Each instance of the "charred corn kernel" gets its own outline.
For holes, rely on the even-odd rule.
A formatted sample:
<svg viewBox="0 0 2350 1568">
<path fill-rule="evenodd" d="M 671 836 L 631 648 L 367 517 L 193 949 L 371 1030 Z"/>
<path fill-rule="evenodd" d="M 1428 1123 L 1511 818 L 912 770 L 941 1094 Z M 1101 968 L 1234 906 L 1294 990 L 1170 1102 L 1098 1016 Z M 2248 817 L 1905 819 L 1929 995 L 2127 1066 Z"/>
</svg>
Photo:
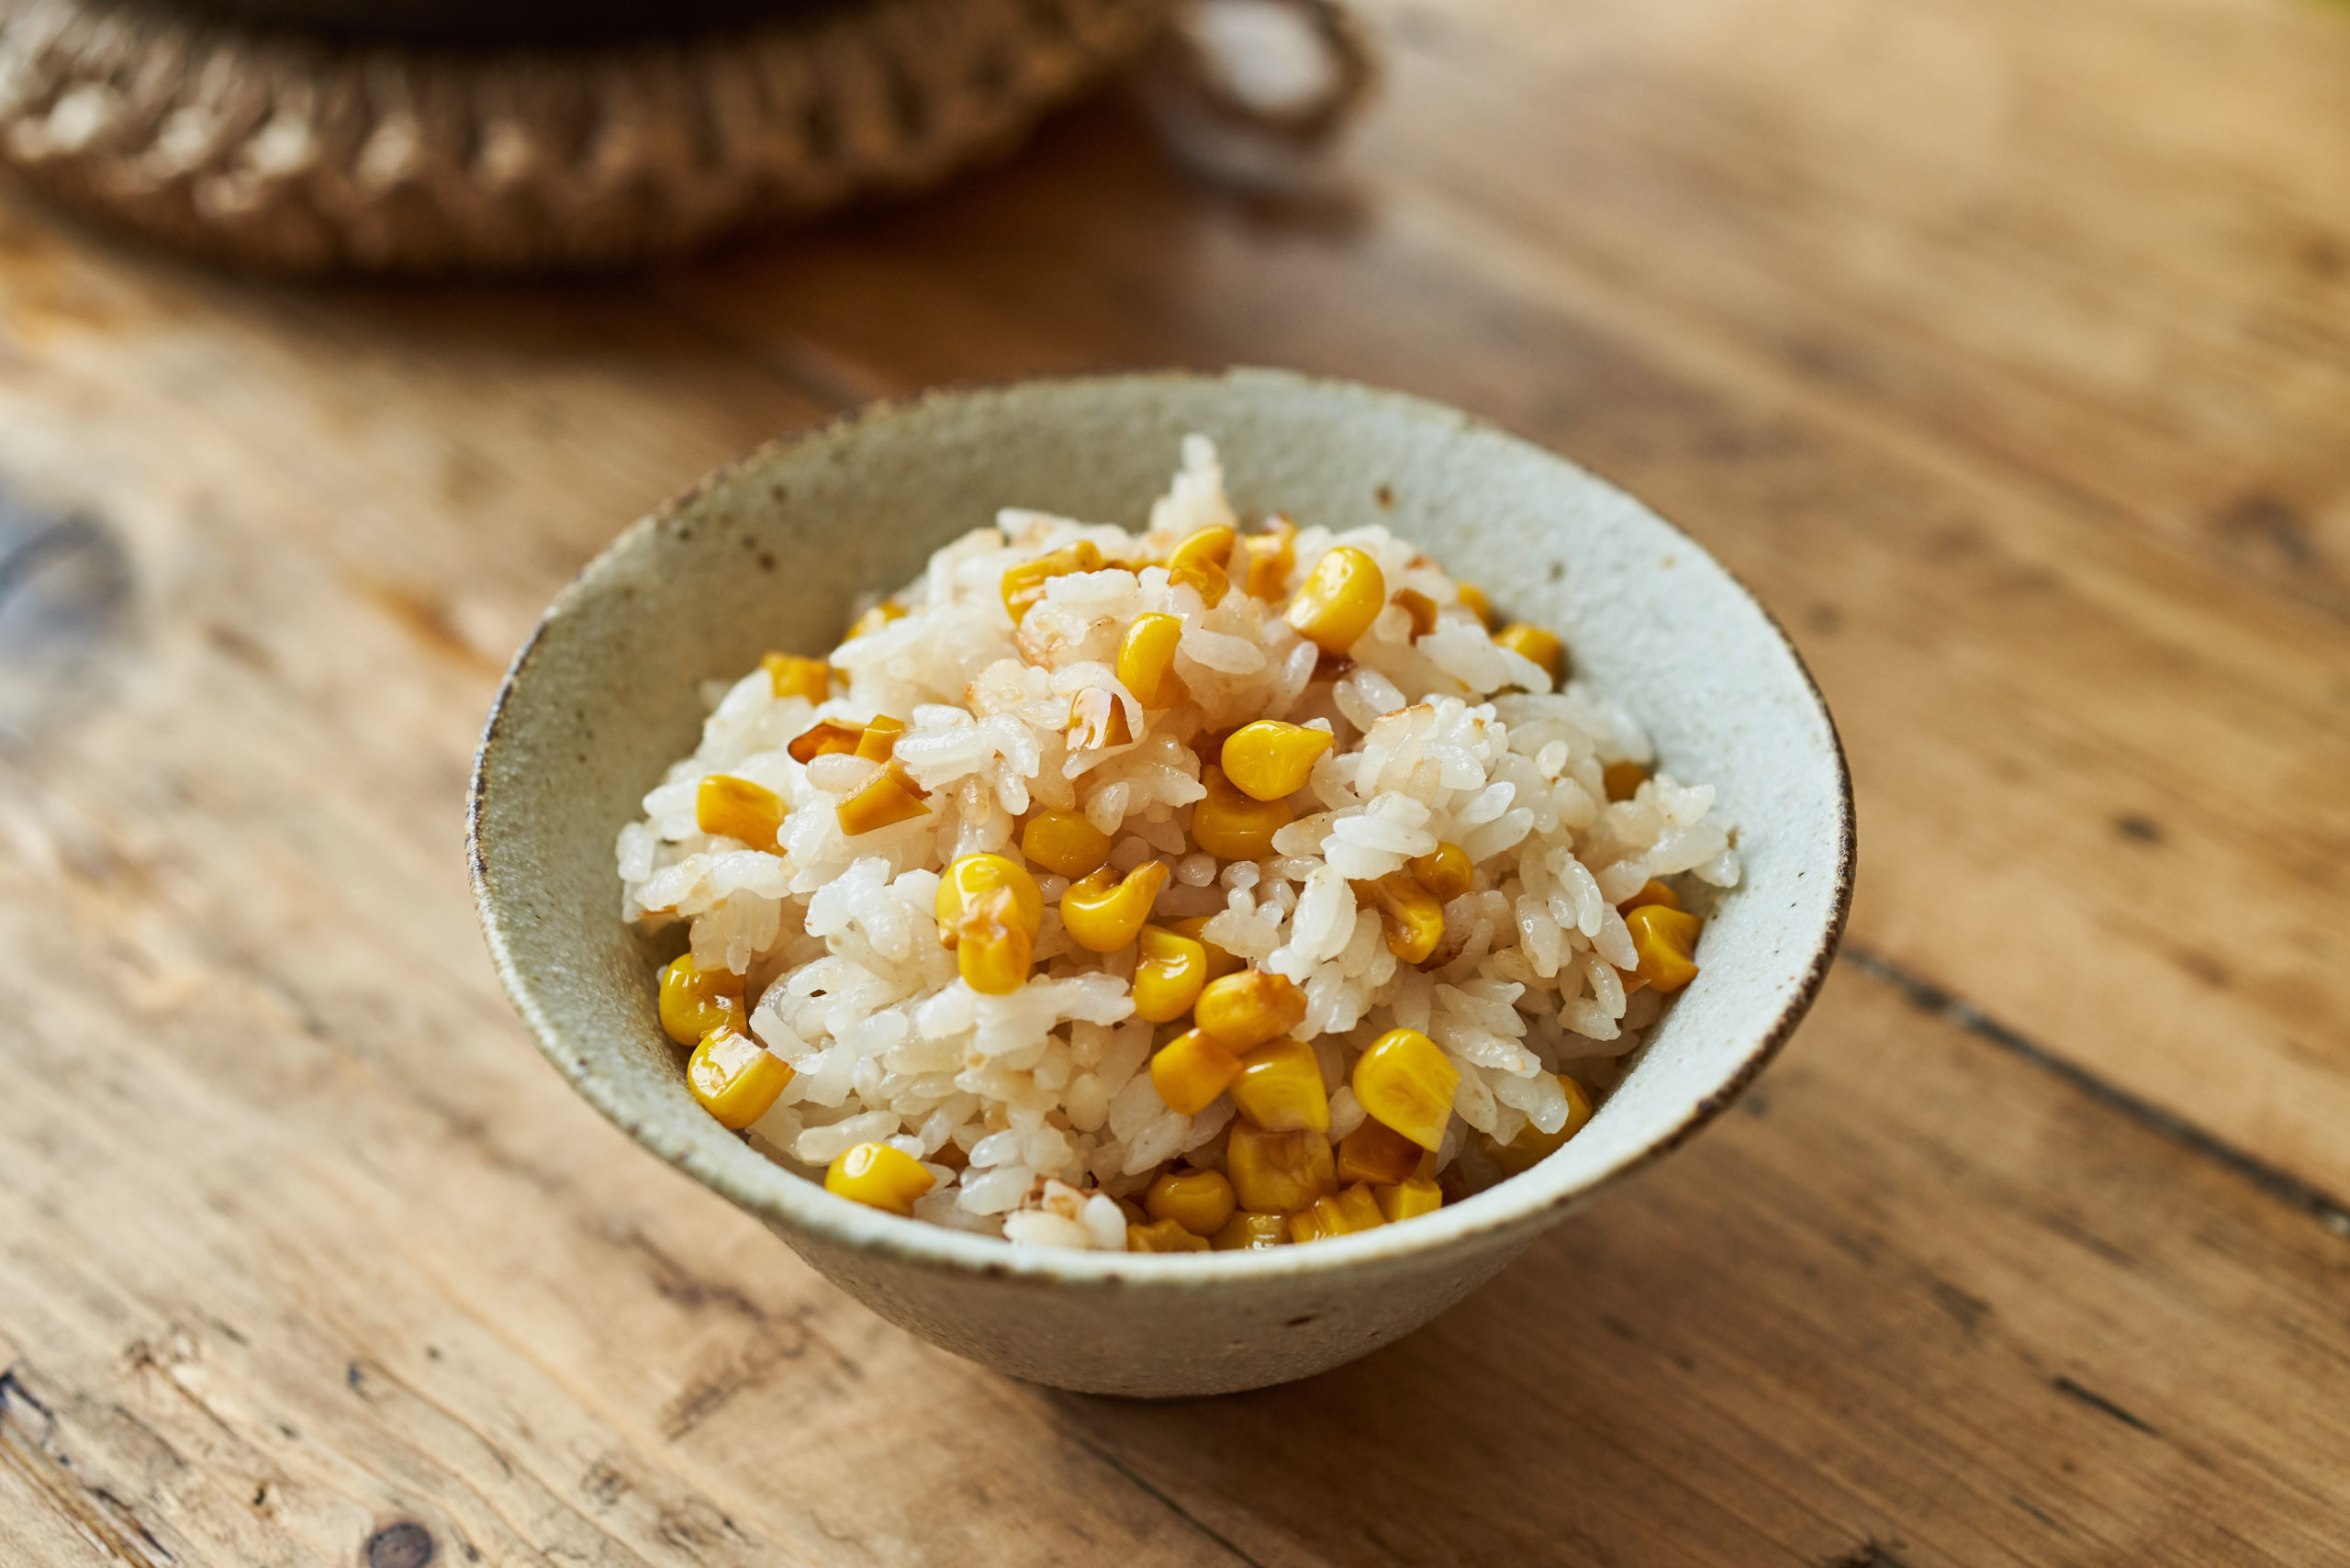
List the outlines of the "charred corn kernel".
<svg viewBox="0 0 2350 1568">
<path fill-rule="evenodd" d="M 1359 900 L 1381 913 L 1387 947 L 1399 960 L 1413 964 L 1422 963 L 1433 954 L 1444 935 L 1443 902 L 1409 873 L 1398 871 L 1370 882 L 1353 883 Z"/>
<path fill-rule="evenodd" d="M 740 1025 L 744 1010 L 744 977 L 723 969 L 701 969 L 688 953 L 678 957 L 659 972 L 658 1012 L 664 1030 L 677 1044 L 694 1046 L 714 1029 Z"/>
<path fill-rule="evenodd" d="M 1617 905 L 1619 913 L 1627 913 L 1635 909 L 1654 905 L 1675 911 L 1681 910 L 1683 906 L 1679 897 L 1671 887 L 1660 880 L 1651 879 L 1629 899 Z"/>
<path fill-rule="evenodd" d="M 1195 1235 L 1170 1218 L 1146 1225 L 1129 1225 L 1127 1228 L 1127 1249 L 1134 1252 L 1166 1253 L 1204 1251 L 1210 1249 L 1210 1242 L 1205 1237 Z"/>
<path fill-rule="evenodd" d="M 957 857 L 941 878 L 934 906 L 943 942 L 951 946 L 955 942 L 952 928 L 962 916 L 968 902 L 978 895 L 1000 889 L 1009 889 L 1015 897 L 1018 923 L 1032 939 L 1041 931 L 1043 900 L 1034 877 L 1024 868 L 1005 857 L 990 854 L 973 854 Z"/>
<path fill-rule="evenodd" d="M 722 774 L 712 774 L 702 778 L 696 794 L 696 823 L 703 833 L 738 839 L 755 849 L 773 852 L 777 846 L 777 835 L 786 814 L 782 801 L 774 792 L 752 781 Z"/>
<path fill-rule="evenodd" d="M 1207 980 L 1208 963 L 1205 944 L 1156 925 L 1146 924 L 1138 932 L 1139 959 L 1131 988 L 1136 1016 L 1152 1023 L 1169 1023 L 1191 1011 Z"/>
<path fill-rule="evenodd" d="M 1558 1080 L 1567 1096 L 1570 1113 L 1557 1132 L 1544 1134 L 1529 1121 L 1510 1143 L 1501 1144 L 1487 1137 L 1481 1140 L 1497 1165 L 1508 1175 L 1519 1175 L 1559 1149 L 1589 1122 L 1595 1110 L 1587 1090 L 1577 1081 L 1561 1075 Z"/>
<path fill-rule="evenodd" d="M 1661 993 L 1677 992 L 1700 972 L 1693 956 L 1704 924 L 1697 916 L 1657 902 L 1634 908 L 1623 916 L 1639 957 L 1638 974 Z"/>
<path fill-rule="evenodd" d="M 1294 543 L 1297 528 L 1285 518 L 1276 517 L 1269 520 L 1268 532 L 1247 537 L 1243 543 L 1248 553 L 1246 591 L 1254 598 L 1277 601 L 1284 596 L 1288 577 L 1294 566 Z"/>
<path fill-rule="evenodd" d="M 902 1215 L 912 1216 L 913 1201 L 929 1192 L 936 1181 L 919 1161 L 890 1145 L 870 1142 L 858 1144 L 833 1160 L 823 1182 L 827 1191 L 850 1200 Z"/>
<path fill-rule="evenodd" d="M 1261 1046 L 1243 1056 L 1243 1072 L 1230 1091 L 1237 1110 L 1254 1125 L 1267 1131 L 1309 1130 L 1326 1135 L 1329 1126 L 1328 1092 L 1323 1082 L 1316 1055 L 1311 1047 L 1295 1039 L 1284 1038 Z"/>
<path fill-rule="evenodd" d="M 1331 548 L 1317 561 L 1291 604 L 1286 616 L 1292 627 L 1327 654 L 1344 655 L 1369 628 L 1387 601 L 1384 578 L 1377 564 L 1365 551 L 1343 545 Z"/>
<path fill-rule="evenodd" d="M 1205 951 L 1207 964 L 1204 980 L 1210 982 L 1245 968 L 1246 962 L 1208 939 L 1204 933 L 1211 916 L 1195 916 L 1158 923 L 1164 928 L 1178 935 L 1200 943 Z"/>
<path fill-rule="evenodd" d="M 1225 1168 L 1242 1209 L 1252 1212 L 1287 1214 L 1309 1206 L 1319 1197 L 1337 1191 L 1331 1147 L 1325 1136 L 1311 1131 L 1269 1132 L 1237 1120 L 1231 1126 Z"/>
<path fill-rule="evenodd" d="M 1444 1201 L 1440 1187 L 1435 1180 L 1424 1177 L 1413 1177 L 1396 1183 L 1375 1186 L 1372 1192 L 1382 1213 L 1390 1224 L 1434 1212 L 1442 1206 Z"/>
<path fill-rule="evenodd" d="M 1099 548 L 1089 541 L 1080 541 L 1012 567 L 1004 574 L 1001 586 L 1003 601 L 1015 625 L 1021 623 L 1028 611 L 1045 596 L 1046 585 L 1053 577 L 1099 570 L 1102 563 Z"/>
<path fill-rule="evenodd" d="M 870 760 L 887 762 L 892 758 L 897 739 L 906 729 L 905 722 L 885 715 L 878 715 L 866 724 L 855 748 L 855 755 Z"/>
<path fill-rule="evenodd" d="M 1122 877 L 1108 865 L 1070 884 L 1060 903 L 1063 922 L 1073 943 L 1092 952 L 1114 952 L 1136 941 L 1170 873 L 1164 861 L 1145 861 Z"/>
<path fill-rule="evenodd" d="M 1417 590 L 1402 589 L 1393 596 L 1393 601 L 1405 610 L 1410 618 L 1412 638 L 1416 640 L 1436 630 L 1438 622 L 1438 607 L 1434 599 Z"/>
<path fill-rule="evenodd" d="M 923 802 L 923 791 L 892 762 L 867 784 L 835 807 L 836 819 L 844 834 L 852 837 L 928 813 L 929 809 Z"/>
<path fill-rule="evenodd" d="M 1500 645 L 1521 655 L 1544 669 L 1555 684 L 1564 677 L 1566 660 L 1564 644 L 1553 633 L 1524 622 L 1513 622 L 1493 634 L 1493 640 Z"/>
<path fill-rule="evenodd" d="M 851 641 L 877 631 L 909 613 L 905 608 L 892 600 L 886 599 L 869 608 L 855 620 L 845 633 L 843 642 Z"/>
<path fill-rule="evenodd" d="M 1147 710 L 1168 709 L 1185 700 L 1188 691 L 1181 678 L 1173 673 L 1173 662 L 1183 627 L 1179 616 L 1149 611 L 1135 618 L 1121 644 L 1113 669 L 1119 682 Z"/>
<path fill-rule="evenodd" d="M 1440 842 L 1437 849 L 1427 855 L 1416 857 L 1407 862 L 1407 868 L 1415 879 L 1441 903 L 1448 902 L 1471 890 L 1473 884 L 1473 865 L 1460 846 L 1449 842 Z"/>
<path fill-rule="evenodd" d="M 1305 1018 L 1305 995 L 1283 975 L 1265 970 L 1245 969 L 1205 984 L 1193 1010 L 1198 1026 L 1233 1050 L 1246 1051 L 1287 1035 Z"/>
<path fill-rule="evenodd" d="M 1197 530 L 1180 543 L 1169 556 L 1169 568 L 1170 583 L 1188 583 L 1198 590 L 1208 607 L 1217 606 L 1229 590 L 1228 567 L 1237 538 L 1237 531 L 1227 526 L 1214 525 Z"/>
<path fill-rule="evenodd" d="M 1214 1250 L 1245 1250 L 1264 1249 L 1290 1243 L 1286 1217 L 1278 1214 L 1260 1214 L 1237 1210 L 1210 1240 Z"/>
<path fill-rule="evenodd" d="M 1217 1100 L 1242 1072 L 1241 1058 L 1196 1027 L 1181 1035 L 1160 1048 L 1149 1062 L 1153 1084 L 1162 1102 L 1182 1115 L 1195 1115 Z"/>
<path fill-rule="evenodd" d="M 1304 788 L 1316 760 L 1335 745 L 1335 735 L 1329 732 L 1271 720 L 1261 720 L 1241 726 L 1224 742 L 1219 757 L 1225 778 L 1239 791 L 1258 802 L 1280 801 Z"/>
<path fill-rule="evenodd" d="M 1636 762 L 1619 761 L 1606 765 L 1602 771 L 1603 789 L 1607 801 L 1613 802 L 1631 800 L 1636 796 L 1640 786 L 1651 777 L 1650 769 Z"/>
<path fill-rule="evenodd" d="M 793 1069 L 749 1036 L 729 1026 L 714 1029 L 699 1042 L 688 1061 L 687 1074 L 689 1089 L 698 1102 L 729 1130 L 741 1130 L 764 1116 L 795 1076 Z"/>
<path fill-rule="evenodd" d="M 1360 1183 L 1319 1198 L 1307 1208 L 1287 1216 L 1293 1242 L 1329 1238 L 1361 1232 L 1387 1223 L 1377 1199 L 1368 1186 Z"/>
<path fill-rule="evenodd" d="M 1203 767 L 1202 780 L 1208 794 L 1193 807 L 1192 841 L 1204 851 L 1222 859 L 1262 859 L 1273 854 L 1272 835 L 1293 819 L 1285 800 L 1261 801 L 1252 799 L 1232 783 L 1218 767 Z"/>
<path fill-rule="evenodd" d="M 1111 835 L 1101 831 L 1080 812 L 1046 811 L 1032 816 L 1022 831 L 1021 850 L 1028 859 L 1050 872 L 1071 879 L 1082 878 L 1106 864 L 1113 844 Z"/>
<path fill-rule="evenodd" d="M 769 676 L 774 695 L 778 698 L 799 696 L 811 702 L 822 702 L 829 697 L 831 673 L 829 664 L 824 660 L 770 652 L 762 658 L 762 666 Z"/>
<path fill-rule="evenodd" d="M 1458 601 L 1470 610 L 1490 627 L 1492 620 L 1492 608 L 1488 599 L 1482 589 L 1472 583 L 1456 580 L 1455 586 Z"/>
<path fill-rule="evenodd" d="M 1142 1203 L 1154 1220 L 1175 1222 L 1196 1237 L 1208 1238 L 1216 1234 L 1236 1212 L 1237 1203 L 1230 1182 L 1223 1173 L 1210 1170 L 1161 1173 L 1147 1190 Z"/>
<path fill-rule="evenodd" d="M 818 722 L 791 741 L 786 749 L 792 759 L 804 765 L 819 756 L 856 753 L 864 736 L 865 727 L 829 720 Z"/>
<path fill-rule="evenodd" d="M 1352 1089 L 1369 1114 L 1427 1150 L 1438 1148 L 1451 1114 L 1460 1071 L 1426 1034 L 1400 1027 L 1385 1033 L 1357 1060 L 1352 1074 Z"/>
<path fill-rule="evenodd" d="M 1335 1157 L 1336 1176 L 1342 1182 L 1369 1182 L 1382 1187 L 1405 1182 L 1415 1175 L 1426 1152 L 1419 1145 L 1375 1119 L 1368 1118 L 1337 1143 Z"/>
</svg>

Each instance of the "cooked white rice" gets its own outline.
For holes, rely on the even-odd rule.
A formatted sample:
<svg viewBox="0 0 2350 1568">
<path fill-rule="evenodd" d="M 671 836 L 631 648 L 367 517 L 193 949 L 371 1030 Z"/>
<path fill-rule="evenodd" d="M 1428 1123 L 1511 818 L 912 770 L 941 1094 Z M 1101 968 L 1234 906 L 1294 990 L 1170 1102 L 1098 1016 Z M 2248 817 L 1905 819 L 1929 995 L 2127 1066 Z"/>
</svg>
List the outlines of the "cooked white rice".
<svg viewBox="0 0 2350 1568">
<path fill-rule="evenodd" d="M 1560 1127 L 1569 1109 L 1557 1072 L 1603 1094 L 1660 1009 L 1658 994 L 1621 983 L 1638 959 L 1617 905 L 1652 879 L 1681 875 L 1727 889 L 1740 875 L 1730 832 L 1708 813 L 1714 790 L 1656 773 L 1629 800 L 1606 803 L 1602 768 L 1654 760 L 1638 722 L 1579 680 L 1554 693 L 1542 668 L 1495 643 L 1440 566 L 1382 526 L 1299 531 L 1291 589 L 1331 545 L 1352 544 L 1376 559 L 1390 594 L 1409 588 L 1439 606 L 1437 628 L 1414 639 L 1411 614 L 1392 602 L 1342 663 L 1322 658 L 1272 604 L 1236 588 L 1213 608 L 1154 562 L 1198 527 L 1237 525 L 1212 444 L 1195 435 L 1142 533 L 1013 509 L 943 549 L 893 600 L 909 613 L 832 653 L 846 689 L 821 704 L 777 695 L 762 669 L 713 691 L 699 748 L 673 766 L 617 842 L 626 917 L 648 930 L 687 922 L 695 962 L 747 975 L 751 1031 L 797 1074 L 748 1135 L 755 1148 L 809 1175 L 860 1142 L 883 1141 L 923 1161 L 938 1184 L 914 1204 L 919 1218 L 1039 1245 L 1124 1249 L 1126 1220 L 1115 1203 L 1177 1160 L 1214 1169 L 1234 1109 L 1228 1095 L 1188 1118 L 1163 1104 L 1145 1067 L 1160 1027 L 1133 1017 L 1134 948 L 1102 957 L 1071 945 L 1056 909 L 1066 879 L 1039 875 L 1046 908 L 1032 979 L 1008 996 L 973 992 L 935 931 L 939 874 L 956 857 L 987 851 L 1021 860 L 1016 819 L 1035 809 L 1078 810 L 1114 838 L 1113 866 L 1157 857 L 1171 867 L 1155 917 L 1210 916 L 1208 940 L 1299 985 L 1329 1098 L 1334 1140 L 1363 1119 L 1348 1083 L 1354 1057 L 1390 1027 L 1429 1034 L 1461 1072 L 1438 1163 L 1480 1186 L 1495 1176 L 1483 1143 Z M 1190 843 L 1191 807 L 1204 795 L 1195 739 L 1262 717 L 1327 725 L 1336 734 L 1266 861 L 1220 863 Z M 1349 884 L 1395 871 L 1442 841 L 1460 844 L 1476 864 L 1475 888 L 1447 904 L 1442 945 L 1424 966 L 1399 963 Z M 880 713 L 906 721 L 894 756 L 927 795 L 927 815 L 849 838 L 833 809 L 880 765 L 839 754 L 795 763 L 785 746 L 821 717 L 858 724 Z M 1113 672 L 1125 628 L 1147 610 L 1182 618 L 1177 668 L 1191 700 L 1148 716 Z M 697 785 L 719 771 L 765 785 L 789 808 L 775 855 L 698 829 Z M 1100 548 L 1105 569 L 1058 577 L 1016 630 L 1000 591 L 1008 567 L 1082 539 Z M 1070 750 L 1072 700 L 1122 704 L 1132 744 Z"/>
</svg>

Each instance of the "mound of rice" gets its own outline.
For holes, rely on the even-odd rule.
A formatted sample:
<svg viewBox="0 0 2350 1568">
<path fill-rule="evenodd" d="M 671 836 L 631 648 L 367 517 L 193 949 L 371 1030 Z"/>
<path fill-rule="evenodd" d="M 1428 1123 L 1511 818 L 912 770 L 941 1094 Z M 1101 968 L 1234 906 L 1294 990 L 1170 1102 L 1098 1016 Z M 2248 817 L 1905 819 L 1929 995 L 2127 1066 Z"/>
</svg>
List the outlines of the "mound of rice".
<svg viewBox="0 0 2350 1568">
<path fill-rule="evenodd" d="M 1172 869 L 1152 918 L 1208 917 L 1206 940 L 1301 987 L 1308 1007 L 1298 1030 L 1320 1059 L 1334 1141 L 1364 1119 L 1348 1082 L 1355 1057 L 1391 1027 L 1428 1034 L 1460 1071 L 1453 1114 L 1434 1162 L 1457 1193 L 1499 1178 L 1491 1152 L 1532 1126 L 1555 1134 L 1570 1114 L 1561 1073 L 1604 1095 L 1664 1000 L 1624 982 L 1639 960 L 1618 905 L 1652 879 L 1685 875 L 1726 890 L 1740 875 L 1730 832 L 1708 813 L 1714 790 L 1658 773 L 1612 804 L 1601 779 L 1608 764 L 1653 762 L 1650 743 L 1633 718 L 1577 680 L 1556 692 L 1545 669 L 1497 643 L 1439 566 L 1382 526 L 1301 529 L 1283 600 L 1328 547 L 1351 544 L 1376 559 L 1389 593 L 1413 589 L 1438 607 L 1432 632 L 1392 601 L 1343 660 L 1327 657 L 1283 620 L 1282 605 L 1234 588 L 1213 608 L 1158 562 L 1197 528 L 1237 526 L 1212 444 L 1195 435 L 1142 533 L 1013 509 L 946 547 L 890 601 L 906 613 L 837 647 L 830 700 L 778 697 L 763 669 L 713 692 L 699 747 L 672 767 L 617 841 L 625 916 L 649 932 L 685 922 L 694 961 L 745 976 L 751 1033 L 795 1075 L 746 1136 L 767 1155 L 814 1177 L 854 1145 L 880 1141 L 924 1162 L 936 1184 L 913 1204 L 918 1218 L 1028 1243 L 1123 1249 L 1128 1217 L 1114 1203 L 1176 1164 L 1218 1169 L 1234 1108 L 1228 1095 L 1189 1117 L 1162 1103 L 1146 1064 L 1169 1026 L 1134 1017 L 1135 947 L 1102 956 L 1072 945 L 1057 911 L 1066 879 L 1038 875 L 1046 907 L 1030 980 L 1008 995 L 980 995 L 962 980 L 933 913 L 942 871 L 959 856 L 987 851 L 1020 860 L 1019 821 L 1034 810 L 1079 811 L 1113 839 L 1116 868 L 1158 857 Z M 1263 717 L 1326 727 L 1336 735 L 1266 860 L 1220 862 L 1190 841 L 1206 737 Z M 1474 887 L 1445 905 L 1441 946 L 1425 964 L 1400 963 L 1351 885 L 1396 871 L 1446 841 L 1475 862 Z M 860 723 L 880 714 L 905 721 L 894 755 L 930 808 L 915 819 L 848 837 L 834 809 L 882 767 L 849 754 L 794 762 L 786 745 L 821 718 Z M 1176 666 L 1190 700 L 1147 714 L 1113 673 L 1121 636 L 1147 610 L 1182 619 Z M 714 772 L 764 785 L 789 808 L 773 854 L 699 830 L 696 790 Z M 1008 568 L 1083 539 L 1099 548 L 1104 569 L 1057 577 L 1017 627 L 1001 591 Z M 1132 741 L 1107 746 L 1102 724 L 1071 730 L 1072 706 L 1122 706 Z"/>
</svg>

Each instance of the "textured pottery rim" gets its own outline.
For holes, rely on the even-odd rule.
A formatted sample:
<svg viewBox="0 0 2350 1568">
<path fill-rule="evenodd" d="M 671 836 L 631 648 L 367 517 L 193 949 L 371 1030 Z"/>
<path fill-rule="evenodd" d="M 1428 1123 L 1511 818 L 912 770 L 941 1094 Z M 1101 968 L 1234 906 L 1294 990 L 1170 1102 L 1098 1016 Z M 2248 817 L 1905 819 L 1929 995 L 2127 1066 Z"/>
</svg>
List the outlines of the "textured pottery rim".
<svg viewBox="0 0 2350 1568">
<path fill-rule="evenodd" d="M 1397 410 L 1457 431 L 1497 435 L 1559 459 L 1560 454 L 1485 420 L 1428 399 L 1339 380 L 1269 369 L 1236 367 L 1210 374 L 1176 370 L 951 386 L 902 400 L 879 400 L 762 446 L 711 474 L 611 541 L 557 595 L 509 666 L 484 727 L 469 790 L 466 848 L 478 915 L 501 981 L 542 1052 L 588 1101 L 642 1146 L 761 1219 L 948 1273 L 1056 1283 L 1201 1290 L 1247 1277 L 1333 1274 L 1379 1260 L 1438 1251 L 1499 1229 L 1533 1228 L 1612 1188 L 1682 1146 L 1737 1100 L 1790 1038 L 1821 991 L 1848 921 L 1856 862 L 1856 824 L 1849 763 L 1824 696 L 1784 628 L 1742 580 L 1677 528 L 1640 504 L 1677 542 L 1719 571 L 1767 626 L 1796 673 L 1833 757 L 1837 800 L 1831 916 L 1812 947 L 1799 983 L 1747 1055 L 1677 1123 L 1604 1168 L 1582 1177 L 1545 1173 L 1544 1164 L 1429 1215 L 1311 1246 L 1203 1254 L 1156 1255 L 1030 1247 L 890 1215 L 837 1197 L 814 1182 L 745 1149 L 756 1167 L 716 1168 L 705 1146 L 740 1141 L 711 1123 L 706 1133 L 675 1142 L 641 1124 L 623 1086 L 590 1072 L 538 999 L 509 949 L 481 838 L 491 759 L 511 700 L 552 625 L 599 587 L 599 580 L 647 534 L 679 516 L 722 480 L 770 462 L 786 451 L 871 423 L 898 419 L 943 402 L 1046 386 L 1074 389 L 1147 383 L 1281 384 Z"/>
</svg>

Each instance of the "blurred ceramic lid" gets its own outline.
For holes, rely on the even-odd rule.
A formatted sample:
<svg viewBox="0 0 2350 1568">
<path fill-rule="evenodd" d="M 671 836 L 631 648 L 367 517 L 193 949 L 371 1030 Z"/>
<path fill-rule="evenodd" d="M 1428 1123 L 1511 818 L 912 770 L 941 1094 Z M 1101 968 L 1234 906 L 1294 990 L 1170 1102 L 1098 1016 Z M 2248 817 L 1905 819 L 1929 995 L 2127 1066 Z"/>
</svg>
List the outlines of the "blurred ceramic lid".
<svg viewBox="0 0 2350 1568">
<path fill-rule="evenodd" d="M 733 30 L 765 22 L 855 6 L 856 0 L 151 0 L 154 9 L 195 17 L 296 31 L 336 39 L 460 47 L 561 46 L 590 45 Z"/>
</svg>

